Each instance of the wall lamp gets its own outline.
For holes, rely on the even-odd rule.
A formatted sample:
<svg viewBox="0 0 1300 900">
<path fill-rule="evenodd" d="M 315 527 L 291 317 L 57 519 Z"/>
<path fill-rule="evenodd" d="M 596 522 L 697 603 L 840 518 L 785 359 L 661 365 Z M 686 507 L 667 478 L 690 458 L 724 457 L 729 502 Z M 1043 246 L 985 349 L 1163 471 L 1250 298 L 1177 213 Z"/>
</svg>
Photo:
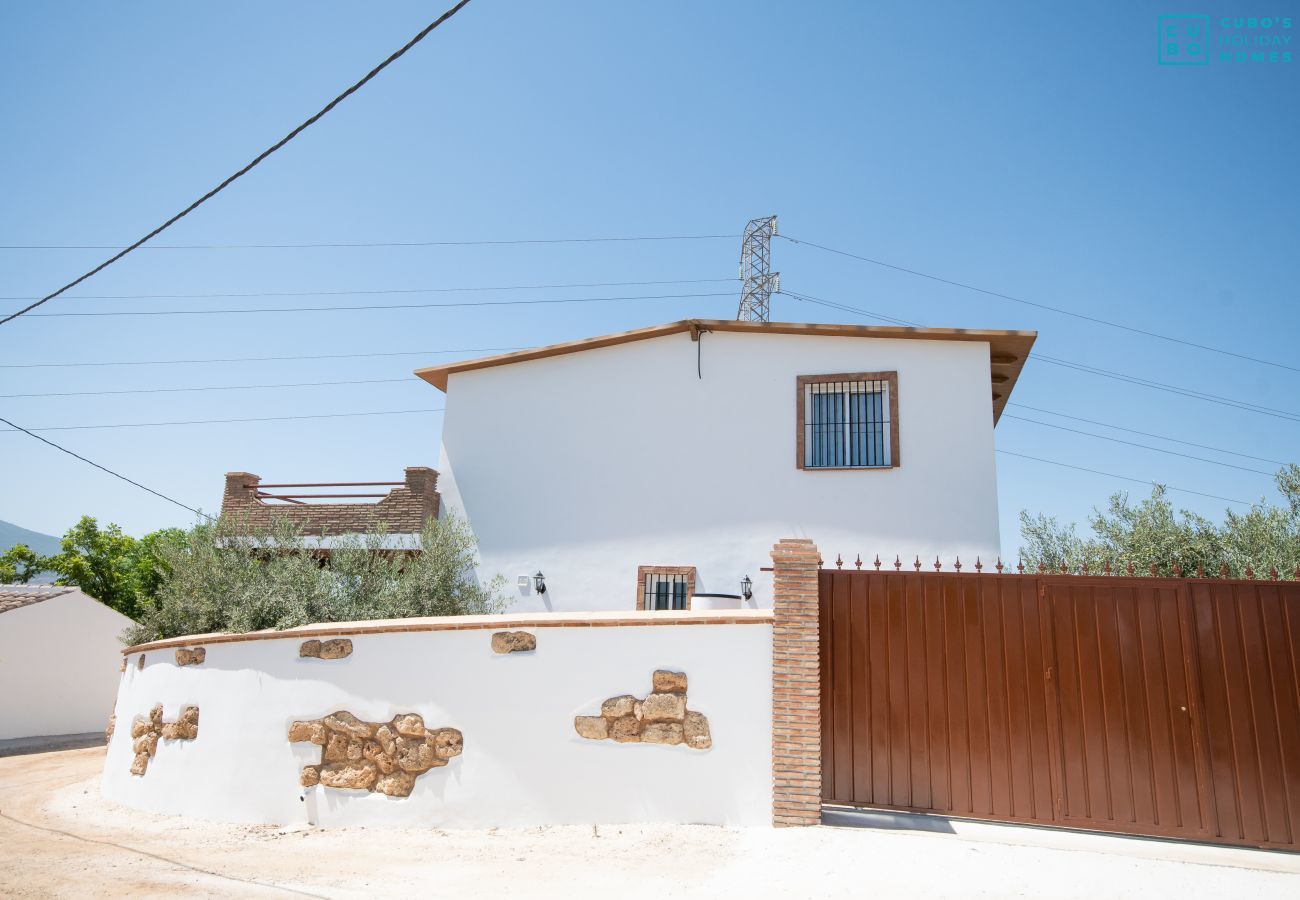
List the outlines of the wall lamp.
<svg viewBox="0 0 1300 900">
<path fill-rule="evenodd" d="M 543 573 L 539 570 L 533 577 L 533 581 L 535 590 L 538 594 L 545 594 L 547 590 Z"/>
<path fill-rule="evenodd" d="M 741 593 L 745 600 L 751 600 L 753 595 L 752 588 L 752 581 L 748 575 L 745 575 L 741 582 Z"/>
</svg>

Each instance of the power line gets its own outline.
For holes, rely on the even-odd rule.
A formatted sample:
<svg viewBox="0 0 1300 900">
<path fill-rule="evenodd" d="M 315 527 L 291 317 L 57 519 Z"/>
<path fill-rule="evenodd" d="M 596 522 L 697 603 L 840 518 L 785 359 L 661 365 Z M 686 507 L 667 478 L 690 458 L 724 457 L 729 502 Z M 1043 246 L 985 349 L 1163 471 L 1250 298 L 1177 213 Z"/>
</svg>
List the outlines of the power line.
<svg viewBox="0 0 1300 900">
<path fill-rule="evenodd" d="M 49 363 L 0 363 L 0 368 L 47 368 L 166 365 L 261 362 L 268 361 L 295 361 L 410 356 L 464 353 L 502 353 L 528 349 L 520 347 L 501 348 L 472 348 L 338 354 L 189 359 Z"/>
<path fill-rule="evenodd" d="M 1179 452 L 1104 435 L 1097 434 L 1056 424 L 1044 422 L 1004 412 L 1003 417 L 1094 438 L 1189 459 L 1206 463 L 1213 464 L 1270 477 L 1274 473 Z"/>
<path fill-rule="evenodd" d="M 794 299 L 849 312 L 866 317 L 906 327 L 925 327 L 920 324 L 851 306 L 801 293 L 782 289 L 778 293 L 789 296 Z"/>
<path fill-rule="evenodd" d="M 1184 339 L 1057 307 L 968 284 L 808 241 L 799 240 L 785 235 L 777 235 L 788 241 L 816 248 L 834 254 L 847 257 L 933 281 L 1060 314 L 1097 324 L 1185 346 L 1294 372 L 1300 372 L 1300 367 L 1199 343 Z"/>
<path fill-rule="evenodd" d="M 253 390 L 329 386 L 340 386 L 403 383 L 414 383 L 410 377 L 398 378 L 236 385 L 111 390 L 14 394 L 0 394 L 0 399 L 65 397 L 197 392 Z M 1003 414 L 1007 418 L 1136 447 L 1267 476 L 1272 476 L 1270 472 L 1218 461 L 1089 432 L 1027 418 L 1008 413 Z M 1183 441 L 1145 432 L 1134 432 L 1159 439 L 1168 440 L 1212 450 L 1283 465 L 1280 461 L 1267 460 L 1203 445 Z M 1020 408 L 1025 408 L 1053 415 L 1064 415 L 1055 412 L 1017 404 L 1008 404 Z M 1065 417 L 1106 427 L 1119 427 L 1070 416 Z M 1126 431 L 1134 430 L 1119 428 Z"/>
<path fill-rule="evenodd" d="M 1102 369 L 1071 361 L 1036 353 L 1031 356 L 1031 360 L 1071 369 L 1087 374 L 1103 377 L 1232 408 L 1289 421 L 1300 422 L 1300 413 L 1268 407 L 1242 400 L 1207 393 L 1151 380 L 1128 374 Z"/>
<path fill-rule="evenodd" d="M 463 8 L 470 0 L 460 0 L 364 76 L 243 167 L 176 214 L 135 242 L 123 248 L 102 263 L 50 294 L 24 308 L 0 320 L 2 325 L 55 298 L 108 267 L 165 230 L 226 188 L 284 146 L 376 76 Z"/>
<path fill-rule="evenodd" d="M 610 296 L 571 298 L 542 298 L 526 300 L 499 300 L 465 301 L 407 304 L 379 304 L 348 306 L 276 307 L 186 310 L 171 309 L 161 310 L 137 310 L 90 312 L 33 313 L 31 317 L 91 317 L 223 315 L 301 312 L 329 312 L 375 310 L 511 306 L 654 300 L 667 300 L 733 296 L 732 292 L 712 292 L 663 295 Z"/>
<path fill-rule="evenodd" d="M 1040 462 L 1117 479 L 1148 485 L 1155 485 L 1159 483 L 1129 476 L 1121 475 L 1053 460 L 1005 450 L 999 448 L 996 452 L 1006 455 Z M 1248 506 L 1255 506 L 1247 501 L 1240 500 L 1162 484 L 1165 489 Z"/>
<path fill-rule="evenodd" d="M 200 511 L 158 491 L 148 487 L 66 448 L 43 437 L 0 416 L 0 421 L 12 427 L 15 431 L 24 433 L 52 447 L 115 477 L 158 497 L 196 514 L 211 519 Z"/>
<path fill-rule="evenodd" d="M 64 298 L 68 300 L 124 300 L 254 298 L 275 297 L 336 296 L 438 293 L 479 292 L 634 286 L 656 286 L 660 285 L 735 282 L 740 280 L 734 277 L 721 278 L 555 284 L 421 288 L 267 292 L 226 293 L 154 294 L 109 295 L 72 295 Z M 0 297 L 0 300 L 22 301 L 36 299 L 34 296 Z"/>
<path fill-rule="evenodd" d="M 1128 383 L 1241 410 L 1284 420 L 1300 422 L 1300 413 L 1268 407 L 1242 400 L 1211 394 L 1083 364 L 1035 352 L 1026 361 L 1044 362 L 1093 375 L 1122 381 Z M 782 292 L 796 299 L 870 318 L 877 319 L 909 327 L 926 327 L 916 323 L 887 316 L 841 303 L 783 290 Z"/>
<path fill-rule="evenodd" d="M 99 430 L 106 429 L 242 423 L 318 419 L 431 413 L 441 412 L 442 408 L 427 409 L 374 411 L 345 413 L 311 414 L 284 416 L 200 420 L 193 420 L 85 425 L 53 426 L 32 429 L 14 428 L 35 436 L 33 432 L 43 432 L 77 430 Z M 6 433 L 3 429 L 0 433 Z"/>
<path fill-rule="evenodd" d="M 1175 438 L 1166 435 L 1147 432 L 1121 426 L 1112 423 L 1089 419 L 1063 413 L 1053 410 L 1040 408 L 1017 402 L 1008 401 L 1007 407 L 1023 409 L 1130 433 L 1208 450 L 1281 466 L 1289 465 L 1285 461 L 1265 458 L 1217 447 Z"/>
<path fill-rule="evenodd" d="M 382 242 L 317 242 L 283 243 L 205 244 L 153 244 L 139 249 L 154 250 L 198 250 L 360 248 L 463 246 L 540 245 L 579 243 L 688 241 L 720 239 L 736 239 L 740 234 L 700 234 L 695 235 L 612 236 L 535 239 Z M 118 245 L 0 245 L 0 250 L 108 250 L 121 249 Z"/>
<path fill-rule="evenodd" d="M 108 390 L 90 391 L 0 394 L 0 399 L 119 395 L 132 394 L 250 390 L 305 387 L 408 383 L 420 383 L 411 376 L 401 378 L 332 381 L 241 385 Z"/>
</svg>

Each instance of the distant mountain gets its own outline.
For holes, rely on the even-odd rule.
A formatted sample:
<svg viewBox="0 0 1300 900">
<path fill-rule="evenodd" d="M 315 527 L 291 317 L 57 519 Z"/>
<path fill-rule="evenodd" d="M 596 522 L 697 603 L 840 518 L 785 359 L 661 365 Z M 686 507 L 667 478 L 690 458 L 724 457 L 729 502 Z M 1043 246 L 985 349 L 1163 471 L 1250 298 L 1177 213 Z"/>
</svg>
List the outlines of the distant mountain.
<svg viewBox="0 0 1300 900">
<path fill-rule="evenodd" d="M 57 554 L 61 550 L 60 538 L 32 531 L 2 520 L 0 520 L 0 554 L 17 544 L 25 544 L 39 555 L 46 556 Z"/>
</svg>

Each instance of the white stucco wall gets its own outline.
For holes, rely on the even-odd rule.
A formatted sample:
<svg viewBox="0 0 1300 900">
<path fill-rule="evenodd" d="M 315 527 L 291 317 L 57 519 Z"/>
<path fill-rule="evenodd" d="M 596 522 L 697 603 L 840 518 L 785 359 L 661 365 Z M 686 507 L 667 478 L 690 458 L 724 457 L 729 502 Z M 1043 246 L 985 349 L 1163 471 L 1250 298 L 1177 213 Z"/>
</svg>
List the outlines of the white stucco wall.
<svg viewBox="0 0 1300 900">
<path fill-rule="evenodd" d="M 0 739 L 85 733 L 104 730 L 113 707 L 121 663 L 119 634 L 132 623 L 127 617 L 76 591 L 0 614 Z"/>
<path fill-rule="evenodd" d="M 747 573 L 755 582 L 755 605 L 771 606 L 770 577 L 760 573 L 773 544 L 782 537 L 811 537 L 829 561 L 893 556 L 992 561 L 999 544 L 989 351 L 987 343 L 740 333 L 706 333 L 699 346 L 684 333 L 450 376 L 439 470 L 444 505 L 466 516 L 480 541 L 482 577 L 503 574 L 516 609 L 626 609 L 634 607 L 637 565 L 695 565 L 698 592 L 734 593 Z M 801 470 L 796 467 L 796 376 L 897 370 L 901 466 L 884 470 Z M 516 587 L 517 576 L 540 570 L 546 575 L 546 595 Z"/>
<path fill-rule="evenodd" d="M 122 681 L 102 784 L 105 797 L 134 807 L 183 816 L 230 822 L 465 827 L 644 822 L 768 825 L 771 821 L 771 624 L 769 617 L 755 623 L 668 625 L 637 627 L 536 627 L 537 651 L 501 655 L 490 651 L 492 629 L 352 635 L 353 655 L 337 661 L 298 658 L 300 637 L 207 645 L 202 665 L 177 667 L 172 649 L 146 651 L 146 666 L 138 671 L 133 653 Z M 418 777 L 410 798 L 299 785 L 301 766 L 319 762 L 320 747 L 286 741 L 290 722 L 321 717 L 339 709 L 370 722 L 389 721 L 397 713 L 418 712 L 429 727 L 453 726 L 464 732 L 464 754 Z M 687 672 L 689 707 L 709 717 L 712 749 L 585 740 L 574 732 L 574 715 L 598 715 L 602 700 L 625 693 L 645 697 L 655 669 Z M 144 776 L 132 776 L 131 719 L 162 702 L 165 721 L 174 721 L 182 705 L 200 706 L 199 735 L 194 741 L 162 741 Z"/>
</svg>

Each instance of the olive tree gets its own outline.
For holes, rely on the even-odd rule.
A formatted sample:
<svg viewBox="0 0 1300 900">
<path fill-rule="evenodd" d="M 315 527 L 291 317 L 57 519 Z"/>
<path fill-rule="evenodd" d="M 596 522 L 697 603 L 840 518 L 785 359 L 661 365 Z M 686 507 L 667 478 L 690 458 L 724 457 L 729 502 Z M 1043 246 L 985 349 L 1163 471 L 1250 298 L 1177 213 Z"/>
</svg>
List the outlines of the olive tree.
<svg viewBox="0 0 1300 900">
<path fill-rule="evenodd" d="M 1201 566 L 1209 574 L 1217 575 L 1225 564 L 1231 577 L 1242 577 L 1247 567 L 1260 574 L 1276 569 L 1282 577 L 1292 577 L 1300 563 L 1300 467 L 1293 463 L 1278 472 L 1274 479 L 1286 505 L 1280 506 L 1261 501 L 1242 514 L 1226 510 L 1222 525 L 1185 510 L 1175 510 L 1163 486 L 1154 486 L 1150 497 L 1134 504 L 1126 492 L 1112 495 L 1105 510 L 1095 509 L 1089 519 L 1090 535 L 1080 536 L 1074 524 L 1063 525 L 1054 517 L 1021 511 L 1022 558 L 1026 565 L 1080 571 L 1085 564 L 1092 571 L 1101 571 L 1108 563 L 1116 572 L 1125 570 L 1130 562 L 1144 574 L 1154 565 L 1158 574 L 1171 575 L 1175 566 L 1188 575 Z"/>
<path fill-rule="evenodd" d="M 265 629 L 283 629 L 311 623 L 411 617 L 492 613 L 504 608 L 500 575 L 483 585 L 476 576 L 477 543 L 467 524 L 452 513 L 426 523 L 417 547 L 394 552 L 382 526 L 365 534 L 332 538 L 328 555 L 295 525 L 282 520 L 268 529 L 250 530 L 231 520 L 197 524 L 179 539 L 156 546 L 163 578 L 154 598 L 122 638 L 131 644 L 175 636 L 213 632 L 242 633 Z"/>
</svg>

